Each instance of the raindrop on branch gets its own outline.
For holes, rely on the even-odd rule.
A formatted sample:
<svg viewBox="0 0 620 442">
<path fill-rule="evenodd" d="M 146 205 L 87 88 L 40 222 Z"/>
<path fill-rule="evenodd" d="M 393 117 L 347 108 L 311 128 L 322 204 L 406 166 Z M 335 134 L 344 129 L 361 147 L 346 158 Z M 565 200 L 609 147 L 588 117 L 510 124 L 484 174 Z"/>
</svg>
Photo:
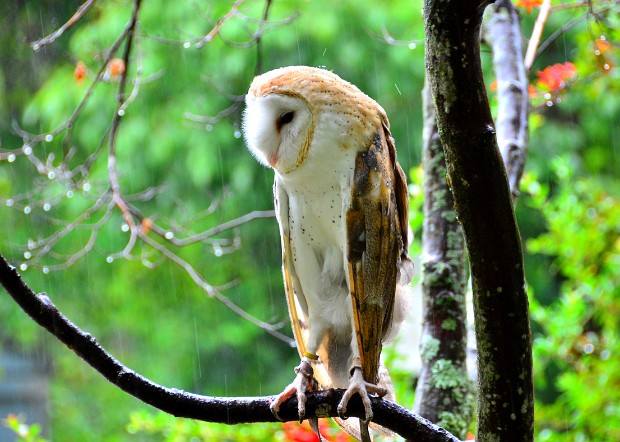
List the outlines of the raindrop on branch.
<svg viewBox="0 0 620 442">
<path fill-rule="evenodd" d="M 25 263 L 22 263 L 20 266 L 20 270 L 22 271 L 26 271 L 28 267 L 29 266 Z"/>
<path fill-rule="evenodd" d="M 25 206 L 23 210 L 24 214 L 26 214 L 27 215 L 31 213 L 31 209 L 32 210 L 30 206 Z"/>
<path fill-rule="evenodd" d="M 47 134 L 46 136 L 45 134 L 44 140 L 47 142 L 51 142 L 53 139 L 54 138 L 52 134 Z"/>
<path fill-rule="evenodd" d="M 165 239 L 170 240 L 174 238 L 174 233 L 170 231 L 169 231 L 165 233 L 165 236 L 164 234 Z"/>
<path fill-rule="evenodd" d="M 11 153 L 12 154 L 9 154 L 7 158 L 8 162 L 12 163 L 13 162 L 14 162 L 16 158 L 15 154 Z"/>
<path fill-rule="evenodd" d="M 49 274 L 49 268 L 47 267 L 43 267 L 42 270 L 43 273 L 45 274 Z"/>
<path fill-rule="evenodd" d="M 107 256 L 106 258 L 106 262 L 108 263 L 112 263 L 114 260 L 115 259 L 111 256 Z"/>
</svg>

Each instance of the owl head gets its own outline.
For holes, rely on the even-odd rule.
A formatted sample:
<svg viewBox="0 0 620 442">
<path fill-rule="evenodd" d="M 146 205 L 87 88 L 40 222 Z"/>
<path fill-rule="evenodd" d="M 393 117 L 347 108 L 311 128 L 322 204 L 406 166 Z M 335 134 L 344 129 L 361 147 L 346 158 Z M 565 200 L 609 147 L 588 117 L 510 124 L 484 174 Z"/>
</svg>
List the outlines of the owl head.
<svg viewBox="0 0 620 442">
<path fill-rule="evenodd" d="M 355 86 L 343 80 L 335 74 L 324 69 L 301 66 L 293 66 L 274 70 L 256 77 L 253 81 L 246 96 L 246 107 L 243 117 L 243 127 L 247 146 L 259 162 L 274 169 L 282 175 L 295 171 L 311 157 L 327 159 L 330 152 L 321 153 L 321 150 L 349 149 L 355 147 L 365 146 L 365 139 L 369 139 L 381 124 L 380 116 L 384 111 L 376 102 L 365 95 Z"/>
</svg>

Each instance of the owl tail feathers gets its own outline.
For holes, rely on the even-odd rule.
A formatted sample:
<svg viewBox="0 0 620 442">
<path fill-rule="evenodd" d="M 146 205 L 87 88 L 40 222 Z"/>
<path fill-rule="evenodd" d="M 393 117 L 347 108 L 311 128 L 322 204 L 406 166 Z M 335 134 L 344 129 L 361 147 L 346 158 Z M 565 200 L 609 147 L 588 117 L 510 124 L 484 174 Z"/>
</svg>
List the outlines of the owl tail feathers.
<svg viewBox="0 0 620 442">
<path fill-rule="evenodd" d="M 336 417 L 332 418 L 341 429 L 353 437 L 363 442 L 368 442 L 372 441 L 369 434 L 368 424 L 359 419 L 353 418 L 346 420 Z M 393 384 L 387 368 L 382 364 L 379 365 L 378 378 L 377 386 L 385 389 L 389 392 L 382 398 L 394 402 L 395 400 L 395 394 Z M 371 421 L 370 427 L 378 433 L 384 436 L 393 436 L 396 434 L 388 429 L 372 422 Z"/>
</svg>

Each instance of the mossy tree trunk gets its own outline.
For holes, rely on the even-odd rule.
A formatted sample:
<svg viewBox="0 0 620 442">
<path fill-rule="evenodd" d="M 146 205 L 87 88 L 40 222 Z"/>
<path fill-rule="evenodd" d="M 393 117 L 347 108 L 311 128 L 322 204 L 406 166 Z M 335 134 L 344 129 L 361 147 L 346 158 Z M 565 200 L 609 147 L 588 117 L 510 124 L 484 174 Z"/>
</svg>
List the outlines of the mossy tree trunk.
<svg viewBox="0 0 620 442">
<path fill-rule="evenodd" d="M 467 376 L 466 361 L 467 328 L 465 295 L 467 279 L 467 267 L 462 229 L 456 218 L 453 198 L 447 184 L 445 157 L 437 129 L 430 88 L 427 84 L 423 92 L 424 110 L 423 160 L 424 170 L 424 219 L 422 247 L 424 317 L 421 344 L 422 367 L 416 391 L 414 412 L 441 426 L 464 440 L 473 417 L 474 405 L 473 385 Z"/>
<path fill-rule="evenodd" d="M 531 338 L 520 237 L 515 219 L 507 176 L 499 151 L 480 66 L 480 30 L 483 12 L 488 3 L 457 0 L 426 0 L 424 6 L 427 77 L 433 94 L 438 131 L 444 150 L 450 187 L 454 196 L 456 210 L 464 231 L 472 278 L 478 358 L 478 427 L 476 439 L 480 441 L 533 441 L 533 394 Z"/>
</svg>

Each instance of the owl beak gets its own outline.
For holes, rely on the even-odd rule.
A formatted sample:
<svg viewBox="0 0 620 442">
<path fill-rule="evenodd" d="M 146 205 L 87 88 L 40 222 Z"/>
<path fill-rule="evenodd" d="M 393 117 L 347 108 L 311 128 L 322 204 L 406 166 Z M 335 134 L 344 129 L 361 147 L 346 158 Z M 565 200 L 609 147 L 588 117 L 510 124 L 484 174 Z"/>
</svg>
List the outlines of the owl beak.
<svg viewBox="0 0 620 442">
<path fill-rule="evenodd" d="M 267 159 L 270 166 L 275 169 L 278 161 L 279 157 L 277 152 L 270 152 Z"/>
</svg>

